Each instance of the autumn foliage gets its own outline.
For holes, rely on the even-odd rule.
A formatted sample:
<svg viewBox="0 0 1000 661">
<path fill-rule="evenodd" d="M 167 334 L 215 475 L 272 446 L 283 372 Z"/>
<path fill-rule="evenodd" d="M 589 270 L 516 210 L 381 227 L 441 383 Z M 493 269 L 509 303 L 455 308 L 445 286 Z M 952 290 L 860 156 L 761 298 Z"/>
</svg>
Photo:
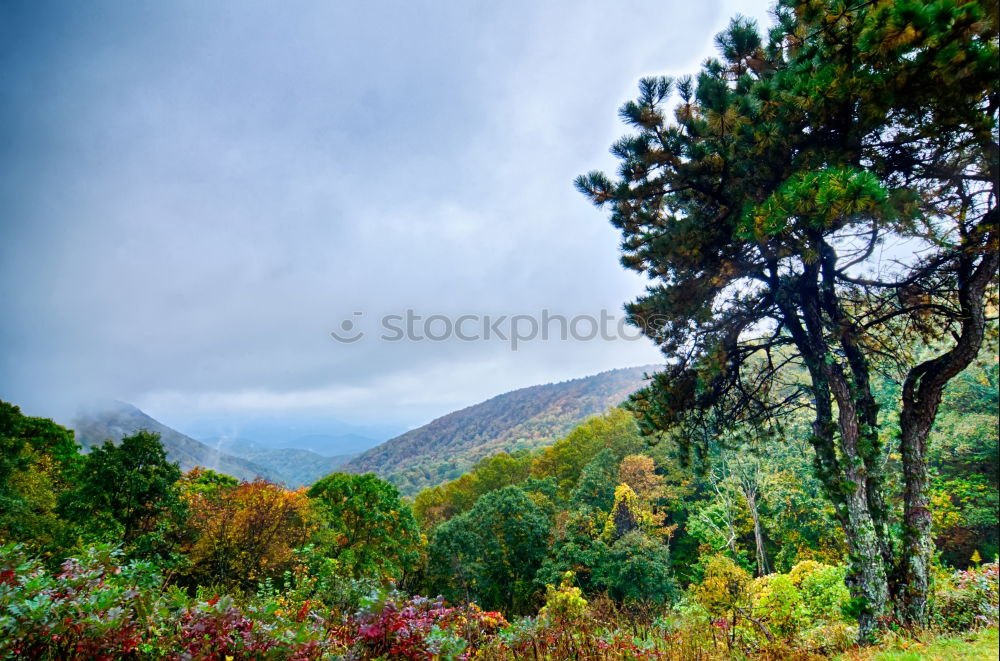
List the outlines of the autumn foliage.
<svg viewBox="0 0 1000 661">
<path fill-rule="evenodd" d="M 280 574 L 291 566 L 293 550 L 306 543 L 319 524 L 304 490 L 291 491 L 262 479 L 233 486 L 223 486 L 214 491 L 186 491 L 185 496 L 189 509 L 188 525 L 194 538 L 187 552 L 190 563 L 189 576 L 197 583 L 213 583 L 250 590 L 266 577 Z"/>
</svg>

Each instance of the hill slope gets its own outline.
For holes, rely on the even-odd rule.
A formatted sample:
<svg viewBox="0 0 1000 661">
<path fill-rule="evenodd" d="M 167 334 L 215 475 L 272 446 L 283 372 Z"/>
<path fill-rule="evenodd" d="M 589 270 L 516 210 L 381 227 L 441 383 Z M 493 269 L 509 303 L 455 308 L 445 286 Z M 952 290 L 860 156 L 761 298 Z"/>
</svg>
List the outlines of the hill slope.
<svg viewBox="0 0 1000 661">
<path fill-rule="evenodd" d="M 644 373 L 654 371 L 654 365 L 613 370 L 591 376 L 559 383 L 534 386 L 509 392 L 444 416 L 371 449 L 344 465 L 341 469 L 351 472 L 374 472 L 396 484 L 404 494 L 412 495 L 421 489 L 456 477 L 482 458 L 499 452 L 535 448 L 552 442 L 590 416 L 602 413 L 619 404 L 630 394 L 644 385 Z"/>
<path fill-rule="evenodd" d="M 103 444 L 107 439 L 117 442 L 141 429 L 158 433 L 169 459 L 179 464 L 182 471 L 187 471 L 197 466 L 211 469 L 240 479 L 251 480 L 259 476 L 275 481 L 285 481 L 282 476 L 253 462 L 221 452 L 162 424 L 135 407 L 123 402 L 110 402 L 79 414 L 70 425 L 75 431 L 77 441 L 86 449 Z"/>
</svg>

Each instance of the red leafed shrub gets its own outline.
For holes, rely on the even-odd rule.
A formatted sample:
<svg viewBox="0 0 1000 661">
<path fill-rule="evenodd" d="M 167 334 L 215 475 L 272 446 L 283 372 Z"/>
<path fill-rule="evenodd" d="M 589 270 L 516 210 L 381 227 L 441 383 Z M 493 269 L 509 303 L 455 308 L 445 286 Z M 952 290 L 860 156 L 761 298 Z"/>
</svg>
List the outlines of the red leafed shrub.
<svg viewBox="0 0 1000 661">
<path fill-rule="evenodd" d="M 145 563 L 134 563 L 123 568 L 118 565 L 116 553 L 108 547 L 94 547 L 80 559 L 68 558 L 57 575 L 48 574 L 37 560 L 29 560 L 18 546 L 7 546 L 0 549 L 0 657 L 24 659 L 98 660 L 126 658 L 136 652 L 142 640 L 143 626 L 136 615 L 148 606 L 148 596 L 143 589 L 156 577 Z"/>
<path fill-rule="evenodd" d="M 255 632 L 254 622 L 233 606 L 228 598 L 210 600 L 201 607 L 195 607 L 184 612 L 181 616 L 180 640 L 184 646 L 184 658 L 196 661 L 219 659 L 245 652 L 250 653 L 262 654 L 275 647 L 276 641 L 261 636 L 259 626 Z"/>
<path fill-rule="evenodd" d="M 443 600 L 417 596 L 401 602 L 388 598 L 377 611 L 360 614 L 354 618 L 347 634 L 363 657 L 368 658 L 386 655 L 392 658 L 422 660 L 436 658 L 466 658 L 483 643 L 493 637 L 497 631 L 508 623 L 500 613 L 482 611 L 474 603 L 460 608 L 446 606 Z"/>
</svg>

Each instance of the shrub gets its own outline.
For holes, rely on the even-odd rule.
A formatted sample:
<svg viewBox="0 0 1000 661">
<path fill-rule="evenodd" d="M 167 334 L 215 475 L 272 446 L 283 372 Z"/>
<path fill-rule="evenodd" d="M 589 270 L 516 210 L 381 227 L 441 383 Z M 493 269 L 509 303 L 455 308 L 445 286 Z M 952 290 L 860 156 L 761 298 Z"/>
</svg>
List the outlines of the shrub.
<svg viewBox="0 0 1000 661">
<path fill-rule="evenodd" d="M 447 607 L 442 599 L 430 599 L 416 596 L 406 601 L 390 594 L 381 596 L 368 610 L 360 613 L 348 626 L 346 640 L 354 642 L 353 648 L 364 658 L 376 658 L 384 656 L 400 659 L 428 659 L 437 654 L 456 656 L 467 647 L 475 649 L 496 634 L 507 622 L 499 612 L 483 612 L 474 603 L 461 608 Z"/>
<path fill-rule="evenodd" d="M 772 574 L 755 580 L 750 589 L 754 596 L 753 610 L 754 618 L 772 634 L 787 640 L 794 638 L 806 620 L 806 612 L 799 592 L 788 575 L 782 574 Z"/>
<path fill-rule="evenodd" d="M 44 658 L 73 659 L 112 659 L 132 654 L 140 644 L 144 627 L 140 617 L 150 610 L 149 587 L 160 582 L 148 563 L 138 561 L 122 567 L 118 563 L 122 553 L 107 546 L 95 546 L 79 557 L 66 560 L 57 576 L 47 573 L 39 561 L 27 559 L 20 545 L 0 546 L 0 656 L 5 658 L 36 659 Z"/>
<path fill-rule="evenodd" d="M 797 584 L 807 614 L 811 619 L 827 622 L 835 622 L 845 619 L 844 611 L 851 599 L 849 591 L 845 583 L 846 567 L 828 565 L 807 561 L 811 566 L 808 572 L 799 571 Z M 789 573 L 795 583 L 795 570 L 805 563 L 800 563 Z"/>
<path fill-rule="evenodd" d="M 692 596 L 695 602 L 704 608 L 712 617 L 732 619 L 737 610 L 748 605 L 748 589 L 751 579 L 750 574 L 728 557 L 716 554 L 707 561 L 703 581 L 692 589 Z"/>
<path fill-rule="evenodd" d="M 184 494 L 189 510 L 188 525 L 197 537 L 188 551 L 190 580 L 195 583 L 220 585 L 229 590 L 251 590 L 263 579 L 280 575 L 293 564 L 293 550 L 307 541 L 316 527 L 310 501 L 302 491 L 289 491 L 278 485 L 260 479 L 233 486 L 223 486 L 214 492 L 190 490 Z"/>
<path fill-rule="evenodd" d="M 961 631 L 983 627 L 998 623 L 998 563 L 989 563 L 980 567 L 956 572 L 947 580 L 939 582 L 935 594 L 935 617 L 938 624 L 948 630 Z"/>
<path fill-rule="evenodd" d="M 587 613 L 587 601 L 583 598 L 581 588 L 573 586 L 575 575 L 573 571 L 568 571 L 563 574 L 559 589 L 550 585 L 546 585 L 546 603 L 539 613 L 539 618 L 552 622 L 571 622 L 579 620 Z"/>
<path fill-rule="evenodd" d="M 811 559 L 801 561 L 796 564 L 789 570 L 788 575 L 795 587 L 800 588 L 804 579 L 812 574 L 831 566 Z"/>
</svg>

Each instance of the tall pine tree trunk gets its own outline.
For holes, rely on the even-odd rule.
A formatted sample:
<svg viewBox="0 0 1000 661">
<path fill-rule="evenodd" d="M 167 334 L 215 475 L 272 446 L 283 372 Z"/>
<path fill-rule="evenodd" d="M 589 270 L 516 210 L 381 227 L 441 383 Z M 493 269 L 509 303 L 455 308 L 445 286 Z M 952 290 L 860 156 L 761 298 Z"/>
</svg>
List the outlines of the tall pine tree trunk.
<svg viewBox="0 0 1000 661">
<path fill-rule="evenodd" d="M 997 229 L 997 212 L 994 208 L 986 218 L 989 251 L 976 266 L 972 256 L 964 256 L 958 259 L 957 279 L 958 301 L 961 312 L 959 333 L 954 346 L 948 351 L 911 369 L 904 381 L 900 419 L 900 449 L 904 475 L 903 550 L 898 573 L 900 584 L 894 592 L 899 595 L 897 609 L 903 622 L 914 627 L 926 626 L 930 585 L 929 574 L 933 545 L 931 534 L 931 513 L 929 505 L 927 458 L 927 442 L 946 384 L 976 358 L 984 340 L 986 327 L 984 295 L 989 283 L 995 278 L 1000 260 L 996 251 Z"/>
<path fill-rule="evenodd" d="M 859 427 L 851 405 L 839 407 L 837 424 L 832 421 L 833 408 L 828 400 L 817 399 L 817 418 L 813 425 L 812 443 L 816 454 L 816 472 L 835 508 L 836 515 L 845 534 L 849 555 L 849 570 L 846 582 L 855 604 L 861 642 L 868 642 L 873 638 L 889 608 L 890 602 L 889 565 L 885 560 L 884 550 L 889 544 L 884 538 L 885 528 L 881 523 L 877 512 L 873 514 L 870 493 L 871 487 L 864 461 L 858 454 Z M 814 381 L 821 388 L 828 388 L 831 380 L 825 376 Z M 840 442 L 839 453 L 836 448 L 835 438 L 838 434 Z M 844 388 L 842 380 L 838 388 Z"/>
<path fill-rule="evenodd" d="M 870 392 L 866 363 L 844 334 L 840 335 L 841 348 L 848 359 L 847 370 L 828 345 L 824 332 L 830 320 L 837 320 L 840 315 L 827 282 L 822 291 L 818 285 L 818 265 L 811 265 L 801 280 L 798 302 L 802 310 L 801 317 L 787 306 L 787 300 L 778 300 L 788 311 L 789 329 L 809 369 L 815 412 L 811 440 L 815 453 L 816 474 L 833 504 L 848 545 L 850 564 L 847 583 L 856 606 L 860 641 L 866 642 L 872 639 L 890 605 L 888 552 L 891 547 L 879 472 L 882 468 L 883 453 L 877 438 L 876 406 Z M 793 322 L 799 318 L 803 319 L 801 325 Z"/>
</svg>

